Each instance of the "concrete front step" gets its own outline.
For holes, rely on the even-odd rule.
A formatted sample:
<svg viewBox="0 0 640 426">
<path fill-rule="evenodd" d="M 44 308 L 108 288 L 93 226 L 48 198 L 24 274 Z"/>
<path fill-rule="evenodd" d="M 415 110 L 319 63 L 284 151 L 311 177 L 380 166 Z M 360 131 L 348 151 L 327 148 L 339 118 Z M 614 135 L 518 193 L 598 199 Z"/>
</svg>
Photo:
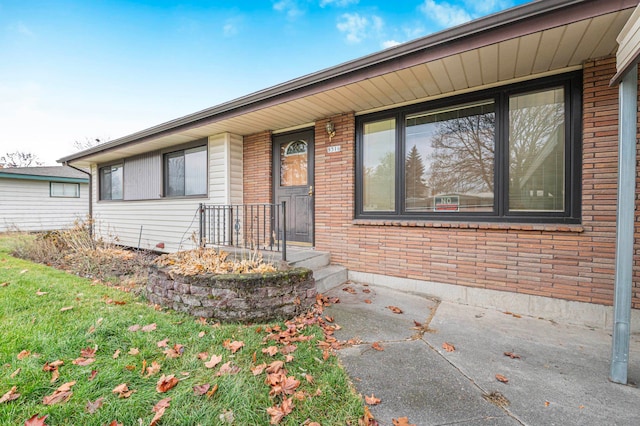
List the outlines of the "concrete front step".
<svg viewBox="0 0 640 426">
<path fill-rule="evenodd" d="M 330 265 L 330 253 L 312 250 L 298 250 L 294 249 L 287 252 L 288 262 L 291 266 L 298 267 L 305 267 L 313 270 L 317 291 L 322 293 L 347 281 L 347 269 L 340 265 Z"/>
<path fill-rule="evenodd" d="M 348 280 L 347 268 L 340 265 L 329 265 L 314 271 L 314 277 L 315 279 L 317 292 L 322 293 L 342 284 Z"/>
<path fill-rule="evenodd" d="M 303 267 L 315 270 L 330 265 L 330 253 L 312 250 L 289 250 L 287 254 L 287 260 L 290 265 L 296 267 Z"/>
</svg>

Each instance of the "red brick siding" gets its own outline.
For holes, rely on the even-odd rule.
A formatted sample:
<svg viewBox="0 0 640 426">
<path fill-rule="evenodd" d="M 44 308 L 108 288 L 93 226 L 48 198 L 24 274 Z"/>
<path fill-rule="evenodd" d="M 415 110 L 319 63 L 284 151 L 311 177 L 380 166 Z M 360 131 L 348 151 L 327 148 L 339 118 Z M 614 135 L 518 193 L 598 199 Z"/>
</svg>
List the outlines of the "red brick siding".
<svg viewBox="0 0 640 426">
<path fill-rule="evenodd" d="M 252 203 L 272 203 L 272 151 L 271 132 L 264 132 L 244 137 L 243 144 L 243 201 L 245 204 Z"/>
<path fill-rule="evenodd" d="M 415 279 L 610 305 L 613 298 L 615 255 L 617 177 L 618 89 L 609 87 L 609 81 L 615 72 L 615 58 L 609 58 L 585 63 L 584 70 L 582 204 L 583 217 L 582 226 L 478 223 L 354 220 L 355 168 L 355 118 L 353 114 L 330 117 L 336 128 L 336 135 L 330 144 L 325 129 L 326 119 L 316 122 L 315 144 L 315 244 L 317 249 L 332 252 L 332 262 L 342 264 L 352 270 Z M 245 139 L 245 201 L 259 198 L 256 187 L 270 194 L 270 190 L 264 189 L 264 174 L 255 173 L 246 166 L 259 163 L 263 167 L 270 162 L 271 154 L 263 139 L 267 133 Z M 640 282 L 640 244 L 636 244 L 634 282 Z M 633 302 L 633 308 L 640 308 L 640 288 L 636 284 Z M 326 153 L 329 145 L 340 145 L 341 152 Z M 640 222 L 635 233 L 640 238 Z"/>
</svg>

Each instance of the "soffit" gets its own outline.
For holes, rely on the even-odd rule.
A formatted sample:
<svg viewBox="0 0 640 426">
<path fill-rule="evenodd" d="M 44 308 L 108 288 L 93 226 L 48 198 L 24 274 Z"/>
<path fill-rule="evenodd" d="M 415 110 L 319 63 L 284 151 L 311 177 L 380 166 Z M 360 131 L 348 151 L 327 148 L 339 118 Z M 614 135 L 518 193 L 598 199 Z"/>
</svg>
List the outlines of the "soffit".
<svg viewBox="0 0 640 426">
<path fill-rule="evenodd" d="M 296 126 L 346 112 L 364 113 L 448 96 L 579 69 L 586 60 L 609 56 L 616 53 L 617 45 L 616 38 L 634 10 L 630 8 L 538 31 L 533 31 L 490 44 L 462 49 L 458 48 L 456 52 L 426 59 L 420 63 L 396 66 L 391 71 L 363 76 L 325 90 L 312 91 L 251 109 L 238 109 L 238 111 L 208 118 L 203 122 L 196 122 L 191 127 L 144 139 L 71 161 L 75 165 L 84 167 L 93 162 L 107 162 L 225 132 L 243 136 L 270 130 L 275 131 Z"/>
</svg>

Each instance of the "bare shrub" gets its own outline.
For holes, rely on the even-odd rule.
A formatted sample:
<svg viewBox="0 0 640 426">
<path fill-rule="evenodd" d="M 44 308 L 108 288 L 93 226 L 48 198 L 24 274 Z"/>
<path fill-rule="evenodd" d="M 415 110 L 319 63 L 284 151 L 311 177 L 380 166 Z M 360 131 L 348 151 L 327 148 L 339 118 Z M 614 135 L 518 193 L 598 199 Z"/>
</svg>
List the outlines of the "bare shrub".
<svg viewBox="0 0 640 426">
<path fill-rule="evenodd" d="M 16 245 L 12 255 L 68 271 L 84 277 L 96 279 L 131 288 L 136 288 L 146 281 L 148 267 L 155 255 L 144 252 L 137 252 L 123 249 L 115 245 L 101 240 L 94 240 L 91 235 L 92 221 L 77 221 L 72 229 L 53 231 L 32 235 L 24 235 L 16 239 Z"/>
</svg>

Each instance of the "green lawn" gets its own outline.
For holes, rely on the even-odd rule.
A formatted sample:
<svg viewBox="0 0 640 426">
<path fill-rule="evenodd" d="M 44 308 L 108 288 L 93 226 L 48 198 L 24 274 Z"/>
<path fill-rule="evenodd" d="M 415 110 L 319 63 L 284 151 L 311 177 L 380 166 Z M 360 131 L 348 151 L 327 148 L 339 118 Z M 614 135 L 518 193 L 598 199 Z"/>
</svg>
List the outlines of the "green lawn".
<svg viewBox="0 0 640 426">
<path fill-rule="evenodd" d="M 324 338 L 322 329 L 316 325 L 305 326 L 299 321 L 291 324 L 291 332 L 287 334 L 271 329 L 277 325 L 214 325 L 171 311 L 155 309 L 136 296 L 48 267 L 14 258 L 9 255 L 7 237 L 0 236 L 0 396 L 20 394 L 16 399 L 0 403 L 0 425 L 21 425 L 35 414 L 47 415 L 46 425 L 108 425 L 115 421 L 123 425 L 150 425 L 155 414 L 153 407 L 164 398 L 171 399 L 158 425 L 206 425 L 227 424 L 232 417 L 236 425 L 265 425 L 270 423 L 269 408 L 281 406 L 286 399 L 294 408 L 279 423 L 285 425 L 298 425 L 316 422 L 322 425 L 356 425 L 363 414 L 362 400 L 353 391 L 335 356 L 325 357 L 317 342 Z M 284 348 L 287 342 L 296 346 L 279 377 L 287 378 L 286 385 L 273 382 L 278 375 L 270 375 L 271 384 L 267 383 L 267 371 L 254 375 L 252 368 L 278 360 L 287 361 Z M 72 382 L 71 395 L 67 401 L 46 405 L 42 402 L 63 385 Z M 155 389 L 162 375 L 175 377 L 179 383 L 165 393 Z M 218 386 L 212 395 L 196 395 L 193 388 L 200 385 Z M 51 383 L 55 371 L 44 371 L 45 364 L 59 360 L 64 363 L 58 367 L 59 377 Z M 123 383 L 134 392 L 126 399 L 112 390 Z M 240 370 L 235 374 L 221 372 L 221 366 L 228 362 Z M 215 367 L 207 368 L 205 364 L 214 354 L 223 358 Z M 130 327 L 153 325 L 153 331 L 130 331 Z M 87 347 L 91 350 L 83 358 L 95 359 L 85 366 L 80 352 Z M 244 346 L 234 353 L 229 342 L 243 342 Z M 280 351 L 272 356 L 262 351 L 274 345 Z M 180 355 L 172 359 L 166 352 L 176 347 Z M 154 361 L 160 365 L 159 372 L 147 371 Z M 203 360 L 197 355 L 207 352 L 207 358 Z M 168 339 L 167 346 L 159 346 L 164 339 Z M 282 322 L 279 329 L 286 330 L 287 326 Z M 281 339 L 266 339 L 270 334 Z M 314 336 L 309 341 L 299 336 Z M 97 347 L 94 356 L 89 353 Z M 95 407 L 86 407 L 90 401 Z"/>
</svg>

